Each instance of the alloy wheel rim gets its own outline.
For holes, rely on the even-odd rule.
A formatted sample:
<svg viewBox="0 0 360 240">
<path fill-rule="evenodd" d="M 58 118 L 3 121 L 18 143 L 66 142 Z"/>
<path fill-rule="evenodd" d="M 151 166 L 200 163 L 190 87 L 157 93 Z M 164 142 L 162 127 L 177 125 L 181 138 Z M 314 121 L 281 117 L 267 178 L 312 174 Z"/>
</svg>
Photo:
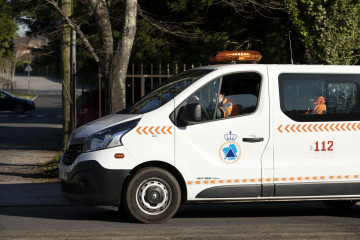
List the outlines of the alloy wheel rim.
<svg viewBox="0 0 360 240">
<path fill-rule="evenodd" d="M 147 179 L 141 184 L 137 190 L 136 195 L 137 204 L 142 211 L 147 214 L 152 215 L 156 215 L 160 214 L 166 210 L 169 205 L 171 201 L 171 190 L 168 184 L 160 179 Z"/>
</svg>

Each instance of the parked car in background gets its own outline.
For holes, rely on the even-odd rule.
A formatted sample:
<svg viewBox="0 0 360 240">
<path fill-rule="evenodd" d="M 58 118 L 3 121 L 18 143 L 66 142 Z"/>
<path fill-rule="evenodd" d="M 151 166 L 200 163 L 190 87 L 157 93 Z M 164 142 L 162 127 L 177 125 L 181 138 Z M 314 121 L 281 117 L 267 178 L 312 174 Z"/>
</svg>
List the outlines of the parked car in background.
<svg viewBox="0 0 360 240">
<path fill-rule="evenodd" d="M 76 114 L 77 112 L 76 125 L 77 128 L 87 123 L 97 119 L 100 117 L 99 112 L 99 92 L 97 89 L 96 91 L 89 92 L 91 91 L 86 91 L 76 99 L 77 107 Z M 104 116 L 105 108 L 105 102 L 104 93 L 102 90 L 101 97 L 101 115 Z"/>
<path fill-rule="evenodd" d="M 15 111 L 15 113 L 19 114 L 23 113 L 28 110 L 34 110 L 35 106 L 34 101 L 28 99 L 16 97 L 13 95 L 3 90 L 0 90 L 0 111 Z"/>
</svg>

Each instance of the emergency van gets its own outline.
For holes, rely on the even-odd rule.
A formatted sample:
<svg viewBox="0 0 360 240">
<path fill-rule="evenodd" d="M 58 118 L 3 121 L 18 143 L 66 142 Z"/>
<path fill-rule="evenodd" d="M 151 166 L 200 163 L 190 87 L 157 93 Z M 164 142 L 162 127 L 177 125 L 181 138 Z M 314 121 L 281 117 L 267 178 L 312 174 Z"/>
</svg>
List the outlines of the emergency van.
<svg viewBox="0 0 360 240">
<path fill-rule="evenodd" d="M 218 64 L 188 70 L 171 78 L 130 107 L 119 113 L 110 115 L 80 127 L 71 135 L 60 163 L 60 176 L 63 195 L 73 201 L 96 205 L 122 207 L 135 219 L 144 223 L 161 223 L 172 217 L 182 203 L 203 202 L 237 202 L 321 200 L 329 205 L 339 207 L 352 207 L 360 198 L 360 66 L 283 65 L 241 64 Z M 244 51 L 220 53 L 210 58 L 215 63 L 246 61 L 259 61 L 258 52 Z"/>
</svg>

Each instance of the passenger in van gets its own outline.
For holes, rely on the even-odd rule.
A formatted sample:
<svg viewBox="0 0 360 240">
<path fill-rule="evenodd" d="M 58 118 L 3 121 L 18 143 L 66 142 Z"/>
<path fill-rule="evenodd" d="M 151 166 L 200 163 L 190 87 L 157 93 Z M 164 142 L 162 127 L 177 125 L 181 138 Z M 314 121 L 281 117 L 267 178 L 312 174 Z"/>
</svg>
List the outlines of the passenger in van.
<svg viewBox="0 0 360 240">
<path fill-rule="evenodd" d="M 239 115 L 239 108 L 237 104 L 235 104 L 233 100 L 230 96 L 227 97 L 226 98 L 222 92 L 219 96 L 219 100 L 218 107 L 216 111 L 216 114 L 217 118 L 225 118 L 227 117 Z"/>
<path fill-rule="evenodd" d="M 311 113 L 309 109 L 307 112 L 307 114 L 326 114 L 326 107 L 325 100 L 323 96 L 318 97 L 317 99 L 313 104 L 314 108 L 312 112 Z"/>
</svg>

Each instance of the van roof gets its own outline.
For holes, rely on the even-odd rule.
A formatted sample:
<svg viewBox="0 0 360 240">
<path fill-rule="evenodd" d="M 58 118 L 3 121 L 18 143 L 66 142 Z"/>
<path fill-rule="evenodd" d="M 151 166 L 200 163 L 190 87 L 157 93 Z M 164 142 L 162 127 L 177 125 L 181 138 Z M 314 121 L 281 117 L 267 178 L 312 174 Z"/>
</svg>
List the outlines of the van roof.
<svg viewBox="0 0 360 240">
<path fill-rule="evenodd" d="M 243 69 L 256 69 L 257 67 L 261 68 L 265 67 L 272 70 L 277 71 L 283 72 L 306 73 L 306 72 L 313 73 L 320 72 L 337 73 L 341 74 L 346 73 L 360 73 L 360 66 L 356 65 L 307 65 L 285 64 L 222 64 L 220 65 L 210 65 L 197 68 L 197 69 L 201 69 L 224 70 L 229 69 L 229 71 L 236 71 L 236 69 L 242 70 Z"/>
</svg>

